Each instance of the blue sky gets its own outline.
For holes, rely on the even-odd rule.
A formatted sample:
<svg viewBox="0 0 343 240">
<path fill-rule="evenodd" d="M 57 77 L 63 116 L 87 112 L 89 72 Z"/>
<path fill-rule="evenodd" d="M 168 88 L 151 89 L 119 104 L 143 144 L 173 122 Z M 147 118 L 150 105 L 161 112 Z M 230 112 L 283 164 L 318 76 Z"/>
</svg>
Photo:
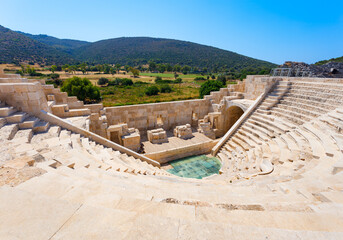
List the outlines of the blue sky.
<svg viewBox="0 0 343 240">
<path fill-rule="evenodd" d="M 315 0 L 309 1 L 293 0 L 283 1 L 261 0 L 257 1 L 241 0 L 176 0 L 172 1 L 156 0 L 127 0 L 123 1 L 111 0 L 99 0 L 95 1 L 83 0 L 61 0 L 57 1 L 41 0 L 0 0 L 1 11 L 0 18 L 0 25 L 13 29 L 35 34 L 46 34 L 61 38 L 66 38 L 92 41 L 125 36 L 142 36 L 159 37 L 184 40 L 212 46 L 232 51 L 252 57 L 269 61 L 280 64 L 288 60 L 313 63 L 319 60 L 343 56 L 343 1 L 319 1 Z"/>
</svg>

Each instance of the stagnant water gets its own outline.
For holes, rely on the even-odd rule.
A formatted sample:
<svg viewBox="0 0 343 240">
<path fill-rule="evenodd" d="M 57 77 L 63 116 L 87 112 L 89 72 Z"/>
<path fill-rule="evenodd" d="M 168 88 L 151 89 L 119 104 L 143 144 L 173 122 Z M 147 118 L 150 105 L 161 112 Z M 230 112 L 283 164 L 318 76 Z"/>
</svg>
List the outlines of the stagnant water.
<svg viewBox="0 0 343 240">
<path fill-rule="evenodd" d="M 210 176 L 214 174 L 218 174 L 221 167 L 221 162 L 215 157 L 209 157 L 205 155 L 200 155 L 198 156 L 192 156 L 176 160 L 169 162 L 169 163 L 174 168 L 166 170 L 170 173 L 181 177 L 192 178 L 202 179 L 204 177 Z"/>
</svg>

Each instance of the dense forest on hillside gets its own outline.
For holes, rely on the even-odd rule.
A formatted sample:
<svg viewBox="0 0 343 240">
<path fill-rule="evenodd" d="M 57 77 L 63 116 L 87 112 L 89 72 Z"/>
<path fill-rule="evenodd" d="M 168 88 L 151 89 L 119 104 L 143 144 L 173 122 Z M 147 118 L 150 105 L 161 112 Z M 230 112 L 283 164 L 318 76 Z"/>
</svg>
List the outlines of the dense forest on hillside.
<svg viewBox="0 0 343 240">
<path fill-rule="evenodd" d="M 255 68 L 260 67 L 276 67 L 271 63 L 251 58 L 232 52 L 212 47 L 202 45 L 194 43 L 176 40 L 156 38 L 138 37 L 132 37 L 130 38 L 119 38 L 100 41 L 84 46 L 73 51 L 73 56 L 79 60 L 94 63 L 118 63 L 124 65 L 138 65 L 145 64 L 152 60 L 158 63 L 164 63 L 186 65 L 193 67 L 206 68 L 217 71 L 221 68 L 232 68 L 237 70 L 249 67 Z"/>
<path fill-rule="evenodd" d="M 18 64 L 25 61 L 30 62 L 49 65 L 54 63 L 58 64 L 62 64 L 66 62 L 73 62 L 72 58 L 69 54 L 65 53 L 43 43 L 34 40 L 21 34 L 0 26 L 0 63 L 14 63 Z"/>
<path fill-rule="evenodd" d="M 32 39 L 48 45 L 60 50 L 65 50 L 63 51 L 69 52 L 73 49 L 74 49 L 90 44 L 90 42 L 83 41 L 77 40 L 65 39 L 61 39 L 43 34 L 35 35 L 18 31 L 18 33 L 22 34 Z"/>
<path fill-rule="evenodd" d="M 191 68 L 193 72 L 227 72 L 236 73 L 240 72 L 251 73 L 265 73 L 277 65 L 268 62 L 248 57 L 229 51 L 190 42 L 168 39 L 141 37 L 118 38 L 99 41 L 92 43 L 83 41 L 64 39 L 60 39 L 46 35 L 34 35 L 20 32 L 16 32 L 0 26 L 0 63 L 12 63 L 19 64 L 24 63 L 37 63 L 41 65 L 62 65 L 66 64 L 75 65 L 84 63 L 91 67 L 100 64 L 108 64 L 113 66 L 118 63 L 123 66 L 127 65 L 139 68 L 152 62 L 160 65 L 178 65 L 182 67 Z"/>
</svg>

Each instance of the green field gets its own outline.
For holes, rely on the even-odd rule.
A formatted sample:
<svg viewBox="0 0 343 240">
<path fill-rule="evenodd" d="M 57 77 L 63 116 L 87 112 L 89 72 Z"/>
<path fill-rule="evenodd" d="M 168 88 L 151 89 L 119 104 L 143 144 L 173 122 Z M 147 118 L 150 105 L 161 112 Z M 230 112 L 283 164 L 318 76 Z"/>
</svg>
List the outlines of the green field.
<svg viewBox="0 0 343 240">
<path fill-rule="evenodd" d="M 145 89 L 150 86 L 156 85 L 159 89 L 161 85 L 155 84 L 142 84 L 144 85 L 135 84 L 131 86 L 121 87 L 114 86 L 106 87 L 101 87 L 100 89 L 102 97 L 102 102 L 105 107 L 113 106 L 128 105 L 148 103 L 164 102 L 181 100 L 194 99 L 199 98 L 199 89 L 200 85 L 195 83 L 184 83 L 180 84 L 168 84 L 174 90 L 170 93 L 159 93 L 158 95 L 148 96 L 145 93 Z"/>
<path fill-rule="evenodd" d="M 174 73 L 140 73 L 141 76 L 158 77 L 157 76 L 164 78 L 173 78 L 174 80 Z M 205 78 L 207 77 L 199 74 L 186 74 L 188 75 L 179 74 L 179 78 L 186 79 L 193 79 L 197 77 L 205 77 Z"/>
</svg>

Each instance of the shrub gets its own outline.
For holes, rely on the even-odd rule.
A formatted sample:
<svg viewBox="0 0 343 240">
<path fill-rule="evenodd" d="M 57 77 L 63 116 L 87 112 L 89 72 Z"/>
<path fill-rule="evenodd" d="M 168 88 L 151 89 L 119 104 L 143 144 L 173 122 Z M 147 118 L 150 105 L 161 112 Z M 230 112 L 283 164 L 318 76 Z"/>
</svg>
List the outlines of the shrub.
<svg viewBox="0 0 343 240">
<path fill-rule="evenodd" d="M 182 79 L 180 78 L 175 79 L 177 80 L 162 80 L 162 78 L 160 77 L 156 77 L 155 79 L 155 83 L 158 84 L 171 84 L 182 83 Z"/>
<path fill-rule="evenodd" d="M 196 81 L 207 80 L 203 77 L 197 77 L 193 79 Z"/>
<path fill-rule="evenodd" d="M 200 98 L 202 98 L 206 95 L 207 95 L 212 91 L 217 91 L 224 86 L 220 81 L 210 80 L 206 82 L 201 86 L 201 87 L 199 91 L 200 95 Z"/>
<path fill-rule="evenodd" d="M 174 80 L 174 83 L 182 83 L 182 79 L 180 78 L 176 78 L 178 79 Z"/>
<path fill-rule="evenodd" d="M 161 87 L 160 92 L 163 93 L 168 93 L 172 92 L 172 88 L 168 85 L 166 83 L 165 85 L 161 85 L 160 89 Z"/>
<path fill-rule="evenodd" d="M 145 94 L 149 96 L 155 95 L 158 95 L 159 91 L 159 89 L 155 86 L 151 86 L 147 88 L 146 87 Z"/>
<path fill-rule="evenodd" d="M 55 73 L 51 74 L 47 74 L 49 75 L 47 76 L 53 80 L 59 79 L 60 75 Z"/>
<path fill-rule="evenodd" d="M 123 79 L 122 80 L 121 85 L 124 86 L 129 86 L 133 85 L 133 81 L 130 79 L 125 78 Z"/>
<path fill-rule="evenodd" d="M 138 81 L 133 84 L 137 86 L 145 85 L 149 84 L 149 83 L 141 81 Z"/>
<path fill-rule="evenodd" d="M 96 101 L 100 100 L 100 93 L 99 89 L 95 86 L 93 86 L 89 79 L 76 77 L 75 76 L 73 77 L 68 79 L 64 82 L 62 87 L 61 90 L 68 93 L 68 96 L 76 96 L 79 100 L 84 101 L 91 101 L 96 100 Z"/>
<path fill-rule="evenodd" d="M 104 85 L 108 83 L 110 81 L 106 78 L 102 77 L 98 80 L 97 84 L 98 82 L 98 85 Z"/>
<path fill-rule="evenodd" d="M 125 79 L 117 78 L 115 80 L 111 81 L 108 82 L 108 86 L 129 86 L 133 85 L 133 81 L 131 79 L 123 78 Z"/>
<path fill-rule="evenodd" d="M 114 91 L 112 90 L 107 90 L 109 91 L 105 91 L 104 90 L 103 95 L 113 95 L 114 93 Z"/>
<path fill-rule="evenodd" d="M 47 75 L 34 71 L 30 73 L 29 76 L 40 76 L 38 77 L 42 76 L 46 76 Z"/>
</svg>

